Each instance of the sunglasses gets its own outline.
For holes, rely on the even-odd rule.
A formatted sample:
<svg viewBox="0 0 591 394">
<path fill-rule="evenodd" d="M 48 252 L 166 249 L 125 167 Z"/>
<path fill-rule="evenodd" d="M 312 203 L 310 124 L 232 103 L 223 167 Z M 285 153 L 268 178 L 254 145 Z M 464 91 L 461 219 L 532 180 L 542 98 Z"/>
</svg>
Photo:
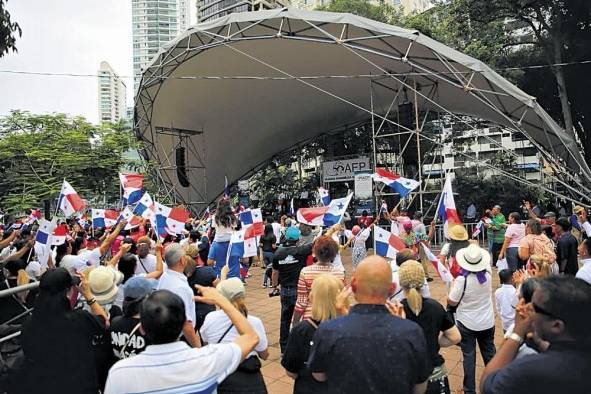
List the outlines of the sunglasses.
<svg viewBox="0 0 591 394">
<path fill-rule="evenodd" d="M 551 318 L 562 320 L 561 318 L 551 312 L 548 311 L 532 302 L 531 304 L 535 313 L 540 314 L 547 316 Z"/>
</svg>

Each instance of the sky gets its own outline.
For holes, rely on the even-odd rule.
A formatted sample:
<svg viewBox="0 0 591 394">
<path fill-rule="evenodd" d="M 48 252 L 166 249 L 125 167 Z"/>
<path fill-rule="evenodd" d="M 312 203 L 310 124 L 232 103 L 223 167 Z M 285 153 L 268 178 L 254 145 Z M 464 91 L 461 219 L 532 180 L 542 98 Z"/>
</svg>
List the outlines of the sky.
<svg viewBox="0 0 591 394">
<path fill-rule="evenodd" d="M 133 72 L 132 51 L 131 0 L 7 0 L 6 7 L 11 14 L 11 19 L 19 23 L 23 31 L 22 37 L 16 39 L 17 53 L 11 52 L 0 58 L 0 71 L 5 70 L 59 73 L 90 74 L 96 75 L 101 61 L 107 61 L 119 76 L 131 77 Z M 71 115 L 82 115 L 93 123 L 98 123 L 98 87 L 96 77 L 37 76 L 0 73 L 0 117 L 15 109 L 28 110 L 35 113 L 62 112 Z M 133 105 L 133 78 L 126 78 L 128 107 Z"/>
</svg>

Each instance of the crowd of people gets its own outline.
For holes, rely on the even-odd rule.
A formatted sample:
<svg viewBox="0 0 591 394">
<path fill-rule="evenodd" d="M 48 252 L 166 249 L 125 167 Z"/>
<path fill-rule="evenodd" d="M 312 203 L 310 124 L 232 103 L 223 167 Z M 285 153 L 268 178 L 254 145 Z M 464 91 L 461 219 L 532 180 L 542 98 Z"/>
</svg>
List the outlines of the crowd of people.
<svg viewBox="0 0 591 394">
<path fill-rule="evenodd" d="M 231 252 L 232 234 L 243 225 L 228 199 L 221 199 L 211 218 L 189 219 L 182 234 L 158 238 L 147 220 L 128 231 L 124 220 L 109 229 L 89 228 L 71 219 L 61 224 L 69 230 L 63 243 L 54 247 L 46 264 L 40 264 L 35 253 L 35 227 L 6 229 L 0 242 L 1 290 L 39 283 L 0 299 L 2 334 L 11 338 L 0 343 L 0 393 L 166 393 L 267 393 L 261 362 L 270 356 L 264 321 L 249 312 L 246 284 L 253 261 L 259 259 L 264 271 L 262 286 L 269 289 L 269 303 L 279 296 L 281 365 L 294 380 L 294 393 L 450 393 L 448 373 L 441 348 L 459 345 L 462 355 L 464 393 L 518 393 L 588 392 L 584 378 L 591 370 L 591 337 L 586 333 L 591 323 L 591 229 L 585 208 L 576 206 L 573 217 L 558 217 L 550 211 L 543 215 L 526 202 L 527 218 L 514 211 L 505 218 L 499 205 L 486 212 L 482 223 L 487 232 L 488 248 L 481 247 L 462 224 L 449 225 L 438 259 L 454 277 L 446 286 L 448 296 L 445 305 L 430 297 L 430 284 L 437 274 L 422 247 L 433 240 L 434 222 L 426 226 L 420 211 L 411 218 L 404 210 L 382 211 L 375 220 L 366 213 L 346 226 L 339 224 L 323 229 L 296 222 L 293 217 L 265 217 L 263 235 L 258 238 L 259 256 L 244 258 Z M 370 253 L 372 228 L 377 225 L 387 226 L 405 245 L 391 260 Z M 476 376 L 477 347 L 486 366 L 479 382 Z M 505 338 L 499 348 L 495 345 L 496 314 Z M 341 254 L 351 247 L 351 269 L 346 271 Z M 499 276 L 500 286 L 494 290 L 493 277 Z"/>
</svg>

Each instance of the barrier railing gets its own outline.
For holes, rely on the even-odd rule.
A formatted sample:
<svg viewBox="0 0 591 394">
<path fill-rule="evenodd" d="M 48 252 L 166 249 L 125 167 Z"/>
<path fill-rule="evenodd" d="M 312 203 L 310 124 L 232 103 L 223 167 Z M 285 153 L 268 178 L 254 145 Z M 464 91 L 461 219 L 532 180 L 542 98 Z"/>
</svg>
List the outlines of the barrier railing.
<svg viewBox="0 0 591 394">
<path fill-rule="evenodd" d="M 0 298 L 7 297 L 14 294 L 35 289 L 39 287 L 39 282 L 33 282 L 28 284 L 17 286 L 8 289 L 2 290 L 0 290 Z"/>
<path fill-rule="evenodd" d="M 444 234 L 444 228 L 443 224 L 436 224 L 431 242 L 431 246 L 436 248 L 440 248 L 446 241 Z M 463 224 L 467 231 L 469 238 L 474 231 L 478 223 L 465 223 Z M 485 243 L 486 231 L 481 231 L 475 239 L 478 240 L 481 245 Z M 380 227 L 390 231 L 390 225 L 380 225 Z M 427 232 L 429 232 L 429 226 L 426 224 Z"/>
</svg>

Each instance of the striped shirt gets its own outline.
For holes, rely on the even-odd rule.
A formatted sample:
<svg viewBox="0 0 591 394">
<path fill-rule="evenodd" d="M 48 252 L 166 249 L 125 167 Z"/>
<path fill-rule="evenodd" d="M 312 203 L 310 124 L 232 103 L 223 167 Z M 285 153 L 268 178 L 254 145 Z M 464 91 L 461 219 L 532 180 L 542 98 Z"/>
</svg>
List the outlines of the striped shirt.
<svg viewBox="0 0 591 394">
<path fill-rule="evenodd" d="M 334 275 L 345 283 L 345 274 L 343 270 L 333 266 L 334 265 L 327 265 L 313 264 L 302 269 L 300 273 L 297 289 L 297 299 L 295 307 L 296 312 L 304 314 L 301 320 L 309 319 L 312 317 L 311 308 L 311 304 L 309 301 L 309 296 L 314 279 L 319 275 L 328 273 Z"/>
<path fill-rule="evenodd" d="M 105 388 L 105 394 L 136 393 L 172 393 L 176 394 L 187 393 L 196 393 L 205 394 L 215 393 L 219 384 L 229 375 L 236 370 L 241 360 L 241 350 L 235 343 L 210 345 L 200 348 L 191 348 L 184 342 L 179 341 L 166 344 L 148 346 L 145 351 L 135 356 L 118 361 L 110 369 Z"/>
</svg>

